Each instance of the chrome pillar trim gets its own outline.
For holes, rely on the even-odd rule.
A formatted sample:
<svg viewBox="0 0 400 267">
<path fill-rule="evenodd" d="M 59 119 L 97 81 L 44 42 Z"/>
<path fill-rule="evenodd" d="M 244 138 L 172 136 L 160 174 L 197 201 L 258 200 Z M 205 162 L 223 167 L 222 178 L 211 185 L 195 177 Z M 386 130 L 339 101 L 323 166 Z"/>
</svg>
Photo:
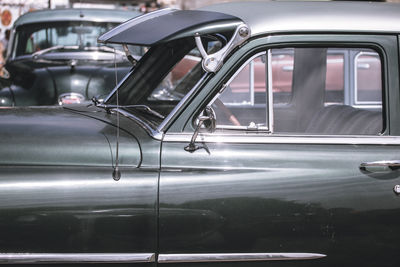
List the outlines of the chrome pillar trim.
<svg viewBox="0 0 400 267">
<path fill-rule="evenodd" d="M 160 254 L 158 258 L 158 263 L 174 263 L 197 262 L 234 262 L 257 261 L 271 261 L 294 260 L 308 260 L 322 258 L 327 256 L 323 254 L 309 253 L 217 253 L 215 254 Z"/>
<path fill-rule="evenodd" d="M 274 119 L 273 112 L 274 114 L 273 103 L 273 83 L 272 78 L 273 80 L 272 69 L 272 53 L 271 49 L 269 49 L 267 55 L 267 77 L 268 81 L 267 82 L 268 86 L 267 91 L 267 100 L 266 100 L 268 104 L 267 109 L 267 114 L 266 114 L 268 121 L 268 128 L 270 133 L 274 133 Z"/>
<path fill-rule="evenodd" d="M 155 262 L 155 253 L 0 253 L 0 264 L 49 264 L 84 263 L 136 263 Z"/>
<path fill-rule="evenodd" d="M 356 145 L 400 145 L 400 137 L 394 136 L 352 136 L 324 135 L 326 136 L 310 135 L 272 135 L 268 133 L 251 133 L 242 131 L 242 133 L 233 134 L 221 133 L 215 132 L 211 134 L 205 133 L 200 133 L 198 137 L 198 142 L 215 143 L 230 143 L 263 144 L 331 144 Z M 170 133 L 165 135 L 163 140 L 167 142 L 189 142 L 192 135 L 191 133 Z"/>
</svg>

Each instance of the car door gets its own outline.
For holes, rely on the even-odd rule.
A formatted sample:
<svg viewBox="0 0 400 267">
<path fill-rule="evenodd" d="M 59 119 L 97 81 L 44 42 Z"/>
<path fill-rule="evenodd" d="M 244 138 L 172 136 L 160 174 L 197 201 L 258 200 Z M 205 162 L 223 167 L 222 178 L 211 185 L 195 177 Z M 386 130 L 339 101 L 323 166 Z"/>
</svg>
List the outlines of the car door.
<svg viewBox="0 0 400 267">
<path fill-rule="evenodd" d="M 162 146 L 159 204 L 159 263 L 169 263 L 168 266 L 204 266 L 263 265 L 282 266 L 397 266 L 397 242 L 399 238 L 400 202 L 398 187 L 400 180 L 398 172 L 400 133 L 397 123 L 399 103 L 397 41 L 395 36 L 330 35 L 277 36 L 252 41 L 237 51 L 199 94 L 193 105 L 188 107 L 165 136 Z M 371 79 L 378 85 L 374 106 L 360 108 L 347 104 L 348 90 L 367 90 L 369 96 L 369 89 L 356 87 L 357 79 L 371 75 L 361 75 L 370 57 L 358 67 L 358 62 L 353 62 L 351 68 L 347 54 L 362 53 L 380 59 L 379 67 Z M 216 130 L 212 133 L 200 133 L 196 141 L 196 150 L 189 152 L 185 150 L 193 134 L 197 116 L 208 104 L 216 114 Z M 276 76 L 293 70 L 290 90 L 278 90 L 274 86 L 285 81 Z M 341 92 L 336 92 L 327 83 L 338 71 L 342 72 Z M 293 62 L 279 62 L 293 52 Z"/>
<path fill-rule="evenodd" d="M 154 266 L 157 240 L 156 214 L 157 210 L 157 189 L 159 169 L 158 157 L 160 142 L 146 142 L 150 138 L 146 132 L 139 130 L 135 133 L 131 131 L 136 137 L 126 133 L 126 127 L 137 128 L 135 123 L 127 119 L 121 118 L 121 133 L 118 140 L 120 144 L 119 155 L 115 150 L 116 139 L 115 128 L 112 124 L 102 123 L 111 119 L 106 113 L 98 113 L 98 119 L 86 117 L 71 111 L 59 109 L 44 108 L 19 110 L 19 117 L 15 116 L 16 110 L 2 111 L 0 181 L 0 264 L 12 265 L 19 264 L 26 266 L 37 264 L 49 266 L 77 265 L 82 266 L 97 264 L 108 266 Z M 113 179 L 113 167 L 117 155 L 121 174 L 120 179 Z"/>
</svg>

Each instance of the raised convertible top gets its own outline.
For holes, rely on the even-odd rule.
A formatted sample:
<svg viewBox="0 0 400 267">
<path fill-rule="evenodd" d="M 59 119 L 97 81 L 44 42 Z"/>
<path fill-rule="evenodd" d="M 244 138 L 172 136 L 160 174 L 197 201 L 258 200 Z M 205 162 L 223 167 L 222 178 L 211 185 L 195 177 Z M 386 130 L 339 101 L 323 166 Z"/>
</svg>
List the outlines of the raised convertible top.
<svg viewBox="0 0 400 267">
<path fill-rule="evenodd" d="M 234 30 L 242 21 L 238 18 L 234 16 L 218 12 L 208 11 L 188 10 L 163 9 L 130 20 L 120 25 L 99 37 L 97 42 L 104 43 L 125 44 L 151 46 L 160 43 L 180 38 L 192 36 L 212 33 L 230 30 Z"/>
</svg>

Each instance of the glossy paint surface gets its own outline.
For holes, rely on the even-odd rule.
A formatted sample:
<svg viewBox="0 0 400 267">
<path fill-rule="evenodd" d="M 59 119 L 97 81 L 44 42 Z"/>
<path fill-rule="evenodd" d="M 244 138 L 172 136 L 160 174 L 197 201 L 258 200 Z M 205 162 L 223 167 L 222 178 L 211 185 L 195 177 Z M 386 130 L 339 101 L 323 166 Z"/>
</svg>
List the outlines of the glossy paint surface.
<svg viewBox="0 0 400 267">
<path fill-rule="evenodd" d="M 393 185 L 400 183 L 400 175 L 397 171 L 375 174 L 363 173 L 359 168 L 359 163 L 380 159 L 395 158 L 398 154 L 398 146 L 309 145 L 261 144 L 255 140 L 254 144 L 236 144 L 214 143 L 207 144 L 210 154 L 203 150 L 199 150 L 191 154 L 183 150 L 185 143 L 164 143 L 162 153 L 182 156 L 177 160 L 163 157 L 160 185 L 160 253 L 249 252 L 304 252 L 326 254 L 327 258 L 317 260 L 320 266 L 331 266 L 345 262 L 362 263 L 363 266 L 376 266 L 381 259 L 371 255 L 371 251 L 385 256 L 385 266 L 395 266 L 397 250 L 397 228 L 400 221 L 400 198 L 393 193 Z M 173 211 L 176 219 L 172 223 L 169 218 Z M 279 266 L 295 266 L 288 262 Z"/>
<path fill-rule="evenodd" d="M 366 5 L 355 2 L 346 3 L 338 1 L 307 1 L 303 2 L 291 1 L 275 2 L 277 1 L 258 1 L 250 4 L 245 1 L 211 5 L 201 8 L 201 10 L 222 12 L 238 17 L 251 27 L 252 36 L 282 32 L 288 33 L 317 32 L 352 32 L 365 33 L 369 32 L 396 33 L 400 32 L 398 12 L 400 8 L 397 4 L 391 3 L 375 3 L 371 2 Z"/>
<path fill-rule="evenodd" d="M 60 107 L 55 107 L 51 108 L 33 109 L 28 108 L 10 109 L 4 109 L 0 110 L 0 119 L 2 123 L 0 130 L 1 137 L 0 141 L 2 153 L 0 157 L 2 164 L 17 165 L 42 165 L 65 166 L 112 166 L 113 158 L 115 154 L 115 145 L 110 145 L 116 143 L 116 131 L 113 125 L 108 124 L 95 119 L 86 117 Z M 140 147 L 138 141 L 122 130 L 120 138 L 121 146 L 120 163 L 124 166 L 137 167 L 142 160 Z"/>
<path fill-rule="evenodd" d="M 118 123 L 115 109 L 109 112 L 97 107 L 80 105 L 69 108 L 57 108 L 0 110 L 0 119 L 5 122 L 0 132 L 0 254 L 5 257 L 12 254 L 16 259 L 23 254 L 29 254 L 36 261 L 38 257 L 51 259 L 51 265 L 62 266 L 72 258 L 87 256 L 87 260 L 73 266 L 85 266 L 89 258 L 98 256 L 98 263 L 120 266 L 126 264 L 125 258 L 117 255 L 150 255 L 150 262 L 137 262 L 135 266 L 237 266 L 345 266 L 388 267 L 398 266 L 398 248 L 400 216 L 400 197 L 392 189 L 400 183 L 399 168 L 361 169 L 368 162 L 399 161 L 399 90 L 398 37 L 389 35 L 358 35 L 295 34 L 270 36 L 251 40 L 234 52 L 219 72 L 204 79 L 197 90 L 178 108 L 164 128 L 165 132 L 158 132 L 146 123 L 123 112 Z M 381 136 L 306 136 L 295 138 L 288 136 L 276 136 L 263 132 L 213 132 L 213 139 L 199 135 L 198 144 L 204 147 L 192 153 L 184 151 L 194 130 L 196 117 L 221 88 L 224 82 L 253 54 L 272 48 L 296 44 L 316 46 L 327 43 L 378 48 L 383 64 L 383 75 L 385 128 Z M 121 126 L 120 150 L 122 178 L 114 182 L 111 174 L 115 165 L 116 124 Z M 65 255 L 64 261 L 57 261 L 56 256 Z M 113 260 L 104 262 L 104 255 Z"/>
<path fill-rule="evenodd" d="M 94 262 L 100 258 L 95 255 L 103 255 L 103 264 L 127 263 L 124 257 L 117 257 L 121 253 L 129 253 L 131 261 L 144 253 L 151 254 L 156 251 L 157 217 L 158 157 L 159 145 L 158 141 L 148 142 L 150 138 L 147 133 L 131 120 L 121 117 L 120 152 L 120 161 L 121 179 L 117 181 L 113 180 L 112 173 L 115 162 L 116 129 L 114 125 L 116 117 L 114 113 L 109 114 L 101 109 L 76 106 L 74 110 L 59 108 L 25 108 L 10 110 L 4 109 L 0 111 L 3 125 L 1 129 L 0 186 L 0 253 L 6 253 L 15 258 L 17 253 L 30 253 L 36 260 L 41 254 L 46 259 L 46 252 L 53 260 L 49 264 L 60 266 L 64 259 L 59 260 L 55 255 L 73 255 L 74 259 L 84 259 L 81 253 L 88 253 L 86 262 L 90 264 L 90 258 Z M 154 264 L 154 260 L 144 264 L 142 259 L 136 266 L 149 266 Z M 130 135 L 135 131 L 136 136 Z"/>
<path fill-rule="evenodd" d="M 184 151 L 194 130 L 195 115 L 201 110 L 243 62 L 262 47 L 272 47 L 285 45 L 310 43 L 314 45 L 329 42 L 344 44 L 351 41 L 358 44 L 379 45 L 384 48 L 383 57 L 386 63 L 385 85 L 386 91 L 386 114 L 389 114 L 384 135 L 398 136 L 395 120 L 399 118 L 395 111 L 399 105 L 397 63 L 398 53 L 394 36 L 294 35 L 289 36 L 281 35 L 251 41 L 233 55 L 180 115 L 163 142 L 160 183 L 160 207 L 159 234 L 160 253 L 299 253 L 320 253 L 328 256 L 319 259 L 307 260 L 267 262 L 272 266 L 396 266 L 398 227 L 400 220 L 400 199 L 393 191 L 393 187 L 400 183 L 400 174 L 397 170 L 369 173 L 359 169 L 361 163 L 382 160 L 392 160 L 398 158 L 398 142 L 373 141 L 382 137 L 365 137 L 355 142 L 334 136 L 292 139 L 288 136 L 274 137 L 266 133 L 236 132 L 216 132 L 208 135 L 215 138 L 199 138 L 197 145 L 204 147 L 192 153 Z M 254 262 L 213 262 L 207 266 L 264 266 L 268 263 Z M 175 212 L 176 221 L 170 219 L 171 211 Z M 205 264 L 197 262 L 188 266 L 201 266 Z M 177 138 L 182 132 L 186 132 L 181 139 Z"/>
</svg>

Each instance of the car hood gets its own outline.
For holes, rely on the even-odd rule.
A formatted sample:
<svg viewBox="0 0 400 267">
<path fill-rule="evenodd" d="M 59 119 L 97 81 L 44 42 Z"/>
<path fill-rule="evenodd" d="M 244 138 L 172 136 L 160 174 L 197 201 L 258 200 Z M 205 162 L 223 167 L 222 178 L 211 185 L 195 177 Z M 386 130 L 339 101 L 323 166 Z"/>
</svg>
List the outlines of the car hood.
<svg viewBox="0 0 400 267">
<path fill-rule="evenodd" d="M 44 108 L 25 107 L 19 108 L 0 109 L 0 119 L 2 123 L 0 129 L 0 165 L 29 165 L 78 166 L 107 166 L 111 167 L 115 164 L 116 128 L 112 121 L 111 115 L 109 120 L 104 120 L 68 110 L 61 107 L 48 107 Z M 137 139 L 125 131 L 121 129 L 119 141 L 120 145 L 119 154 L 119 166 L 136 167 L 140 166 L 142 153 Z"/>
</svg>

